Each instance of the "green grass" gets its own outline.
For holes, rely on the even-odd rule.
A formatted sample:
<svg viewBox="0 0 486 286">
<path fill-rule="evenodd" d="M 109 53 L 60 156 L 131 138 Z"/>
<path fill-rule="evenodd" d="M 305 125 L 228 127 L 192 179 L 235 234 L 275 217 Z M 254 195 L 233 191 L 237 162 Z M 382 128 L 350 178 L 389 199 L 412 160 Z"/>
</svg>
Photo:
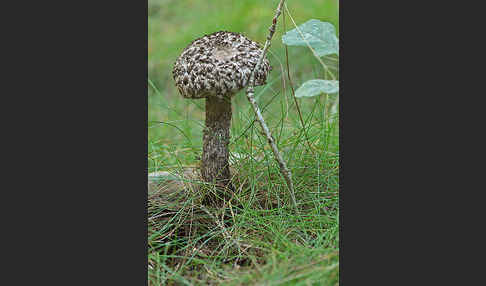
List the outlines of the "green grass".
<svg viewBox="0 0 486 286">
<path fill-rule="evenodd" d="M 301 216 L 296 216 L 286 184 L 265 138 L 261 133 L 250 105 L 242 91 L 233 98 L 230 152 L 235 161 L 232 172 L 234 185 L 238 190 L 231 200 L 219 209 L 201 209 L 200 192 L 185 196 L 178 207 L 169 211 L 166 205 L 157 200 L 149 201 L 149 230 L 148 276 L 150 285 L 337 285 L 339 280 L 339 207 L 338 203 L 339 185 L 339 136 L 337 114 L 329 115 L 330 98 L 324 95 L 298 100 L 305 124 L 302 128 L 286 76 L 285 49 L 281 42 L 283 31 L 281 16 L 268 57 L 273 67 L 266 86 L 256 88 L 256 97 L 265 119 L 292 174 Z M 171 76 L 172 64 L 185 46 L 197 37 L 220 30 L 240 32 L 263 44 L 278 1 L 246 0 L 242 1 L 220 0 L 203 1 L 177 0 L 149 0 L 148 38 L 149 98 L 149 135 L 148 149 L 149 172 L 160 171 L 178 172 L 189 167 L 197 167 L 202 150 L 202 133 L 204 122 L 204 100 L 187 100 L 178 94 Z M 306 1 L 288 1 L 288 7 L 296 23 L 300 24 L 312 18 L 333 23 L 338 31 L 338 5 L 336 0 L 310 0 Z M 306 47 L 289 47 L 289 66 L 295 89 L 307 80 L 326 76 L 322 67 Z M 322 59 L 337 76 L 337 58 L 330 57 Z M 294 28 L 291 19 L 286 17 L 287 30 Z M 306 132 L 313 150 L 309 150 L 305 137 Z"/>
</svg>

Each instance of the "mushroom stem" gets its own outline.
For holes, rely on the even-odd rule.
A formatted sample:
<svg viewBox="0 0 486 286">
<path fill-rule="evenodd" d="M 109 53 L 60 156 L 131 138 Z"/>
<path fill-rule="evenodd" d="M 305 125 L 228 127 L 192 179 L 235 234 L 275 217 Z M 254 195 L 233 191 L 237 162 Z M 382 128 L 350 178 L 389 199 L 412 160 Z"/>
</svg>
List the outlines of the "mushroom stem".
<svg viewBox="0 0 486 286">
<path fill-rule="evenodd" d="M 203 139 L 203 150 L 201 170 L 204 181 L 221 186 L 227 186 L 230 182 L 230 174 L 228 161 L 229 159 L 229 152 L 228 147 L 230 136 L 229 132 L 231 121 L 231 96 L 225 96 L 221 98 L 214 96 L 210 96 L 206 98 L 206 118 Z"/>
</svg>

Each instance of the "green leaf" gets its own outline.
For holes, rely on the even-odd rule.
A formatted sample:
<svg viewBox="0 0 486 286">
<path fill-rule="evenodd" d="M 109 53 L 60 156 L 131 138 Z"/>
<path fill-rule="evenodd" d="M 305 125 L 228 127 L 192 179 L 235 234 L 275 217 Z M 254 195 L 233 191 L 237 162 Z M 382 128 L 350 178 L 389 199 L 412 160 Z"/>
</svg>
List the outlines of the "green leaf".
<svg viewBox="0 0 486 286">
<path fill-rule="evenodd" d="M 339 54 L 339 43 L 334 26 L 328 22 L 324 22 L 314 19 L 312 19 L 292 30 L 287 32 L 282 38 L 283 43 L 290 46 L 307 46 L 308 43 L 319 57 L 331 54 Z"/>
<path fill-rule="evenodd" d="M 296 90 L 295 95 L 297 98 L 304 97 L 311 97 L 316 96 L 322 93 L 331 94 L 339 92 L 339 81 L 335 80 L 329 80 L 313 79 L 315 80 L 310 80 L 306 82 L 300 87 Z"/>
</svg>

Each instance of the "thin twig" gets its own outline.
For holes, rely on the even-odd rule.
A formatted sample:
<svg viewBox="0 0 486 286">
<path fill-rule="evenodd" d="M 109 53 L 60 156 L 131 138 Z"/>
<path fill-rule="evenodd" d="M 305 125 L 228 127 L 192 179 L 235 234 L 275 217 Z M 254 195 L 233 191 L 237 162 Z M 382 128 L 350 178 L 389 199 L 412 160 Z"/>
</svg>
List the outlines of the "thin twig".
<svg viewBox="0 0 486 286">
<path fill-rule="evenodd" d="M 256 118 L 252 120 L 252 121 L 238 137 L 230 142 L 230 144 L 232 144 L 238 141 L 241 137 L 245 136 L 246 132 L 253 126 L 256 121 Z M 275 94 L 269 101 L 262 109 L 264 112 L 266 109 L 273 101 L 273 100 L 280 94 L 276 93 Z"/>
<path fill-rule="evenodd" d="M 254 97 L 255 75 L 255 71 L 259 70 L 259 68 L 262 63 L 266 53 L 271 43 L 271 40 L 275 32 L 275 28 L 277 23 L 277 19 L 281 13 L 283 4 L 284 4 L 285 0 L 281 0 L 277 8 L 276 13 L 273 19 L 272 24 L 269 29 L 269 34 L 267 37 L 263 51 L 256 65 L 251 74 L 248 87 L 246 91 L 246 95 L 252 106 L 262 129 L 265 134 L 275 156 L 280 168 L 280 172 L 281 172 L 285 179 L 291 195 L 291 198 L 295 208 L 297 214 L 300 214 L 295 197 L 294 187 L 293 185 L 291 173 L 281 155 L 277 147 L 269 129 L 264 120 L 260 110 L 258 106 Z"/>
</svg>

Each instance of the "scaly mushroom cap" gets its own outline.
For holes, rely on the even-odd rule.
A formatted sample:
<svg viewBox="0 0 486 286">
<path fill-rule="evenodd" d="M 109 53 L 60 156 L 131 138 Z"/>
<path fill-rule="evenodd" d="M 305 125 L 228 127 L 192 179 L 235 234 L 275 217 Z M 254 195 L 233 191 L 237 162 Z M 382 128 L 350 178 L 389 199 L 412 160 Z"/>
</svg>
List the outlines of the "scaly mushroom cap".
<svg viewBox="0 0 486 286">
<path fill-rule="evenodd" d="M 232 32 L 220 31 L 200 38 L 195 40 L 184 49 L 182 53 L 176 61 L 173 70 L 173 76 L 177 87 L 182 96 L 186 98 L 202 98 L 210 96 L 217 96 L 221 98 L 224 96 L 231 96 L 246 86 L 249 82 L 251 72 L 255 67 L 259 58 L 263 52 L 258 43 L 252 41 L 240 34 Z M 265 57 L 259 69 L 255 74 L 255 85 L 263 85 L 271 68 L 268 60 Z"/>
</svg>

